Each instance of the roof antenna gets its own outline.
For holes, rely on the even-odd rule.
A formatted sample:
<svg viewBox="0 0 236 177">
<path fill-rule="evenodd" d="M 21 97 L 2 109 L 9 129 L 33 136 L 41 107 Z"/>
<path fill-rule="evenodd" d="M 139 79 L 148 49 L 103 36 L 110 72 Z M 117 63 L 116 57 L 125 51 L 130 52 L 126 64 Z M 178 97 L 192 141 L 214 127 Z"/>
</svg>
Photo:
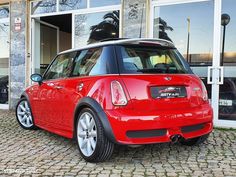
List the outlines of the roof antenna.
<svg viewBox="0 0 236 177">
<path fill-rule="evenodd" d="M 143 18 L 144 4 L 143 5 L 141 18 L 140 31 L 139 38 L 141 38 L 142 34 L 142 28 Z"/>
</svg>

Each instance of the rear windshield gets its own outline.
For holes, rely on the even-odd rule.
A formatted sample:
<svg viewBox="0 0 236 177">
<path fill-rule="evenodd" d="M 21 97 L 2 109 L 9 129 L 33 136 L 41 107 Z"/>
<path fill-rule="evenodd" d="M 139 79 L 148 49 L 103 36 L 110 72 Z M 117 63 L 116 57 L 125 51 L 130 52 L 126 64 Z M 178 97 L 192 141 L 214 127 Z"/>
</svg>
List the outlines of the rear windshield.
<svg viewBox="0 0 236 177">
<path fill-rule="evenodd" d="M 189 73 L 190 68 L 189 67 L 183 60 L 184 60 L 177 50 L 173 48 L 146 46 L 142 46 L 138 45 L 140 46 L 120 46 L 119 50 L 121 60 L 120 65 L 120 72 L 124 74 L 131 73 L 140 73 L 138 74 L 147 73 L 161 73 L 182 74 Z"/>
</svg>

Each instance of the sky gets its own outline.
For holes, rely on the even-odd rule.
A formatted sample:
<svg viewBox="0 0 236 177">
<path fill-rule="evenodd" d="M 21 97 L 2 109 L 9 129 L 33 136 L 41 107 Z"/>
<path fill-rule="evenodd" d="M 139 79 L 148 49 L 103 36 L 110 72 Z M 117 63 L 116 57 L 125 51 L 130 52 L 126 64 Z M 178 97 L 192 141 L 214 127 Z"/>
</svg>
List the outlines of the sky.
<svg viewBox="0 0 236 177">
<path fill-rule="evenodd" d="M 160 17 L 167 22 L 167 24 L 173 28 L 173 31 L 166 31 L 168 35 L 172 40 L 180 51 L 181 53 L 186 54 L 187 48 L 187 18 L 190 18 L 190 54 L 208 53 L 212 53 L 213 45 L 214 11 L 214 1 L 212 1 L 189 3 L 156 7 L 154 11 L 155 15 L 155 18 Z M 236 31 L 235 33 L 236 27 L 236 0 L 223 0 L 222 12 L 224 13 L 227 12 L 231 16 L 231 20 L 226 30 L 226 34 L 225 51 L 236 51 Z"/>
</svg>

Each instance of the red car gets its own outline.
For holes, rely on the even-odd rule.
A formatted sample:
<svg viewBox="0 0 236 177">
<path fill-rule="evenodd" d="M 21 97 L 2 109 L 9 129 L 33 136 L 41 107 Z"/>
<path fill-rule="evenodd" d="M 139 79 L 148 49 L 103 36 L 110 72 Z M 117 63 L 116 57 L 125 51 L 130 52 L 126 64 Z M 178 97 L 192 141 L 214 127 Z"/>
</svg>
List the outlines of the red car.
<svg viewBox="0 0 236 177">
<path fill-rule="evenodd" d="M 24 129 L 34 129 L 38 127 L 68 138 L 75 138 L 78 144 L 79 151 L 84 159 L 90 162 L 96 162 L 103 161 L 109 158 L 112 154 L 115 144 L 137 145 L 146 144 L 168 142 L 179 142 L 185 145 L 191 145 L 198 144 L 206 140 L 213 127 L 212 119 L 213 115 L 212 109 L 208 101 L 207 92 L 203 83 L 197 76 L 193 74 L 189 66 L 171 42 L 163 40 L 145 39 L 122 39 L 102 42 L 78 49 L 66 51 L 61 53 L 54 59 L 45 72 L 43 76 L 36 74 L 31 75 L 31 80 L 37 83 L 27 88 L 16 107 L 16 116 L 19 123 Z"/>
</svg>

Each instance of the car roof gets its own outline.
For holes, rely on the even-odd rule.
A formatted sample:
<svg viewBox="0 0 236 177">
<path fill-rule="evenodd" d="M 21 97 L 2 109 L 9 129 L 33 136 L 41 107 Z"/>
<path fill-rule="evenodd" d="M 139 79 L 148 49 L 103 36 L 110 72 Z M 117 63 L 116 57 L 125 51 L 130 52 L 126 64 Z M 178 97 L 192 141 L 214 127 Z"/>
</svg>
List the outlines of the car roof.
<svg viewBox="0 0 236 177">
<path fill-rule="evenodd" d="M 141 38 L 134 38 L 130 39 L 112 39 L 106 40 L 92 44 L 89 44 L 84 47 L 71 49 L 58 53 L 60 54 L 58 55 L 62 54 L 79 51 L 80 50 L 88 49 L 92 48 L 101 47 L 109 45 L 118 45 L 122 44 L 125 45 L 131 44 L 129 45 L 136 44 L 146 44 L 155 45 L 157 44 L 161 46 L 166 47 L 175 48 L 174 44 L 171 42 L 167 40 L 161 39 L 142 38 Z"/>
</svg>

